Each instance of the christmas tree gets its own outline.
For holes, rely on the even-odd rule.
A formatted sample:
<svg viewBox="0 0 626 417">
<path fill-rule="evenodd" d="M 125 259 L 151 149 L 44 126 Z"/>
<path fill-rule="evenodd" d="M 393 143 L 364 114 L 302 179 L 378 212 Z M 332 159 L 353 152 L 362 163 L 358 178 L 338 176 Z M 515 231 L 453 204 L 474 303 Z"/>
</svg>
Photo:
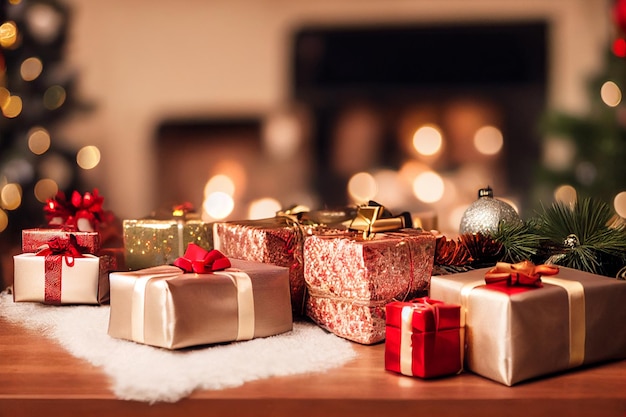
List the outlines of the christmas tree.
<svg viewBox="0 0 626 417">
<path fill-rule="evenodd" d="M 69 11 L 62 3 L 54 1 L 9 0 L 1 2 L 0 11 L 0 104 L 2 112 L 0 116 L 0 243 L 4 246 L 18 244 L 22 228 L 38 226 L 43 223 L 42 204 L 59 190 L 80 188 L 76 159 L 76 152 L 63 146 L 63 139 L 58 137 L 58 126 L 69 114 L 83 107 L 74 97 L 75 76 L 64 66 L 64 47 L 67 37 Z"/>
</svg>

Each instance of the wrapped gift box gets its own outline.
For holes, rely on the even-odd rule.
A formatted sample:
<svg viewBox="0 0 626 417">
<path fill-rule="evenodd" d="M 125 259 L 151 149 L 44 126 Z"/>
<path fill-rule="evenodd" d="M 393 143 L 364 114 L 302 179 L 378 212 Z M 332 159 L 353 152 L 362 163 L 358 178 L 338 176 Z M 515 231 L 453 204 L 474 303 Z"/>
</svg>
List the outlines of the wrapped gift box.
<svg viewBox="0 0 626 417">
<path fill-rule="evenodd" d="M 385 369 L 408 376 L 415 376 L 423 378 L 430 378 L 456 374 L 462 370 L 463 336 L 460 312 L 460 305 L 445 303 L 425 297 L 406 302 L 390 302 L 386 308 Z"/>
<path fill-rule="evenodd" d="M 125 267 L 130 270 L 137 270 L 154 266 L 170 264 L 177 258 L 183 255 L 188 245 L 193 242 L 207 250 L 212 249 L 212 234 L 211 225 L 195 218 L 176 217 L 176 218 L 162 220 L 158 219 L 127 219 L 123 221 L 123 238 L 125 253 Z"/>
<path fill-rule="evenodd" d="M 435 235 L 418 229 L 402 229 L 397 232 L 378 233 L 367 239 L 356 233 L 345 233 L 341 235 L 315 235 L 307 237 L 304 243 L 304 275 L 308 291 L 305 313 L 318 324 L 337 335 L 362 344 L 373 344 L 385 339 L 385 305 L 392 301 L 410 299 L 428 289 L 434 259 Z"/>
<path fill-rule="evenodd" d="M 22 230 L 22 252 L 27 253 L 32 253 L 37 252 L 40 248 L 48 243 L 51 239 L 56 238 L 69 239 L 70 234 L 75 236 L 78 245 L 83 249 L 85 253 L 97 254 L 101 246 L 100 233 L 95 231 L 91 232 L 76 231 L 60 228 L 35 228 L 31 229 L 26 229 Z"/>
<path fill-rule="evenodd" d="M 466 369 L 509 386 L 525 380 L 559 372 L 582 365 L 626 357 L 626 333 L 623 328 L 626 321 L 626 282 L 560 266 L 559 271 L 555 276 L 541 278 L 543 286 L 538 288 L 522 287 L 505 287 L 495 284 L 485 285 L 485 274 L 489 269 L 480 269 L 463 273 L 432 277 L 430 294 L 432 298 L 462 305 L 466 311 L 465 323 L 466 335 Z"/>
<path fill-rule="evenodd" d="M 111 295 L 110 319 L 108 332 L 110 336 L 155 346 L 171 349 L 264 337 L 290 331 L 293 326 L 289 293 L 288 269 L 281 267 L 242 260 L 230 259 L 233 268 L 206 274 L 185 273 L 182 269 L 172 265 L 164 265 L 131 272 L 110 273 Z"/>
<path fill-rule="evenodd" d="M 81 257 L 69 258 L 63 255 L 50 255 L 42 256 L 32 253 L 25 253 L 14 256 L 14 272 L 13 295 L 15 302 L 38 302 L 48 304 L 102 304 L 107 302 L 109 297 L 109 283 L 107 271 L 108 265 L 97 256 L 86 254 Z"/>
<path fill-rule="evenodd" d="M 303 269 L 303 248 L 304 234 L 303 230 L 298 224 L 286 217 L 276 217 L 267 219 L 214 223 L 213 228 L 213 240 L 215 249 L 219 250 L 229 257 L 276 265 L 288 268 L 292 307 L 294 315 L 302 315 L 304 302 L 305 288 Z"/>
</svg>

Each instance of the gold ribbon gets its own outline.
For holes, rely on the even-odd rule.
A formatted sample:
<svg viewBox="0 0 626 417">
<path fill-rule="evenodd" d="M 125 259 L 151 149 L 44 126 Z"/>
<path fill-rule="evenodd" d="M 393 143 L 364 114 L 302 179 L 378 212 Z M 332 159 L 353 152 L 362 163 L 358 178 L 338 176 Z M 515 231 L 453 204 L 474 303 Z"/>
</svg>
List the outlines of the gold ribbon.
<svg viewBox="0 0 626 417">
<path fill-rule="evenodd" d="M 251 279 L 247 273 L 237 269 L 231 268 L 223 271 L 212 272 L 230 278 L 237 290 L 238 322 L 238 327 L 236 340 L 248 340 L 254 337 L 255 324 L 254 303 L 254 299 Z M 163 270 L 159 267 L 149 268 L 152 273 L 148 273 L 137 278 L 134 283 L 131 305 L 131 339 L 141 343 L 145 343 L 145 318 L 146 292 L 149 282 L 154 279 L 160 278 L 164 279 L 152 285 L 166 285 L 165 279 L 180 277 L 183 273 L 171 272 L 171 266 L 166 266 L 167 270 Z"/>
</svg>

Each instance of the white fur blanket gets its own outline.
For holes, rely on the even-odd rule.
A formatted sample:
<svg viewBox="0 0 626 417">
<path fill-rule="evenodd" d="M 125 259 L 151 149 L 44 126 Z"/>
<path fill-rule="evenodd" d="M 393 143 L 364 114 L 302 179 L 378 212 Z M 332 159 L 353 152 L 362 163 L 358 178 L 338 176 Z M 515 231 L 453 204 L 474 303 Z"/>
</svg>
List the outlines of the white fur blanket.
<svg viewBox="0 0 626 417">
<path fill-rule="evenodd" d="M 110 378 L 114 394 L 121 399 L 149 402 L 174 402 L 188 395 L 196 389 L 214 390 L 238 386 L 248 381 L 269 377 L 311 372 L 320 372 L 342 365 L 356 356 L 350 342 L 339 338 L 310 323 L 295 322 L 293 331 L 282 335 L 242 342 L 178 351 L 172 351 L 112 338 L 107 334 L 109 311 L 109 306 L 51 306 L 35 303 L 14 303 L 10 294 L 5 292 L 0 294 L 0 316 L 10 321 L 41 332 L 59 343 L 73 355 L 100 367 Z"/>
</svg>

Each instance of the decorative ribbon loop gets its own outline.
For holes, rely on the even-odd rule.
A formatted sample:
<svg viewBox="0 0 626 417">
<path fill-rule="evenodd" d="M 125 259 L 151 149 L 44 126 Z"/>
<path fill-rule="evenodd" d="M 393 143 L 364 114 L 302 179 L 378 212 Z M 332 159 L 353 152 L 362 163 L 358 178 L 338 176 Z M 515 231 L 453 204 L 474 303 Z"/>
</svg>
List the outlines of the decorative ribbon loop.
<svg viewBox="0 0 626 417">
<path fill-rule="evenodd" d="M 409 212 L 404 212 L 397 216 L 393 216 L 381 205 L 375 202 L 371 201 L 367 205 L 357 208 L 357 213 L 354 219 L 349 223 L 349 229 L 354 230 L 362 231 L 364 239 L 369 238 L 378 232 L 391 231 L 412 227 L 412 220 Z"/>
<path fill-rule="evenodd" d="M 541 276 L 555 275 L 560 271 L 557 266 L 544 264 L 536 266 L 531 262 L 526 260 L 515 264 L 502 262 L 498 262 L 495 267 L 485 273 L 485 281 L 487 284 L 504 283 L 508 286 L 519 286 L 542 287 Z"/>
<path fill-rule="evenodd" d="M 218 250 L 214 250 L 208 251 L 201 247 L 193 243 L 190 243 L 187 248 L 184 255 L 178 258 L 174 261 L 174 265 L 180 268 L 185 272 L 192 273 L 210 273 L 216 271 L 223 270 L 231 266 L 229 259 Z"/>
<path fill-rule="evenodd" d="M 44 245 L 40 249 L 36 254 L 38 256 L 63 255 L 67 266 L 72 267 L 74 264 L 74 258 L 84 257 L 80 247 L 77 242 L 76 236 L 70 233 L 69 238 L 55 237 L 51 239 Z"/>
</svg>

